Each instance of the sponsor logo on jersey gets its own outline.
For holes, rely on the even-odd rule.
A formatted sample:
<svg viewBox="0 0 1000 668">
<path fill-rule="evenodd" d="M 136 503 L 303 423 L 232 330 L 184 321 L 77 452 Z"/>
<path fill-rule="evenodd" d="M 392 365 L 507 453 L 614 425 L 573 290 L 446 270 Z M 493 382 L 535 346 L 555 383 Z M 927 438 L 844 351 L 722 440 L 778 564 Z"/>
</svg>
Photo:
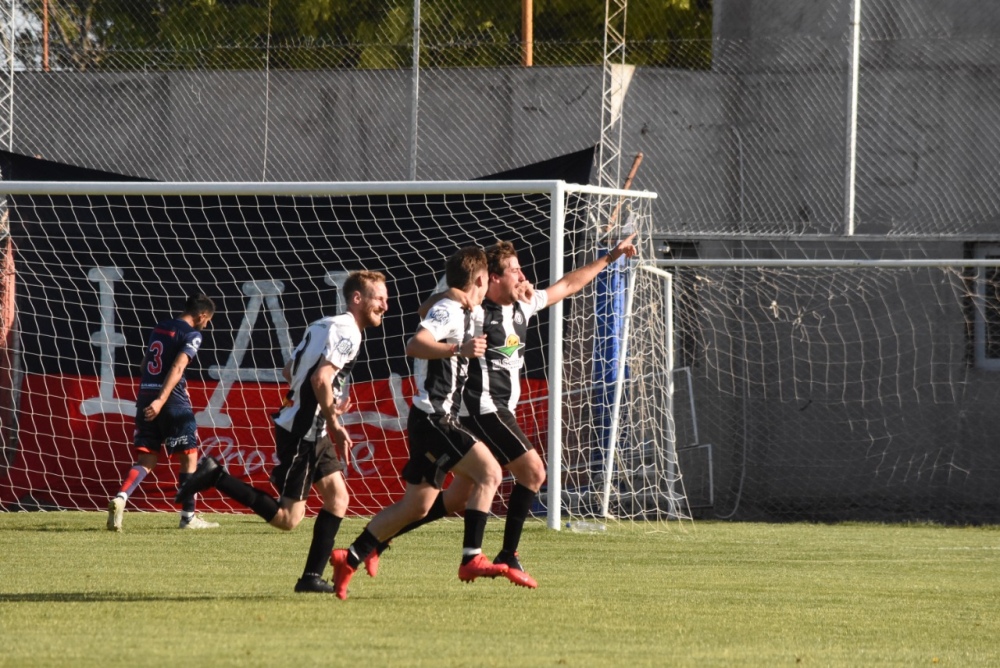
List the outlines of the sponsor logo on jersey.
<svg viewBox="0 0 1000 668">
<path fill-rule="evenodd" d="M 504 346 L 493 348 L 490 350 L 511 359 L 524 345 L 516 333 L 512 333 L 507 336 Z"/>
</svg>

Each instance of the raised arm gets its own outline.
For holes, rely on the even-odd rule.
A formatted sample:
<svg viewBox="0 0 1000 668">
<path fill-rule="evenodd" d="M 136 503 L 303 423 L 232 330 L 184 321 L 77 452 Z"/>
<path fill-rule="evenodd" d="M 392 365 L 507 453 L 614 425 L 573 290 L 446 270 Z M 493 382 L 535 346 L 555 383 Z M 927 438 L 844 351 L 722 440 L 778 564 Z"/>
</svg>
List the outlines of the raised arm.
<svg viewBox="0 0 1000 668">
<path fill-rule="evenodd" d="M 637 250 L 632 241 L 636 237 L 634 233 L 621 241 L 606 255 L 588 264 L 565 275 L 553 285 L 546 288 L 547 302 L 549 306 L 565 298 L 574 294 L 590 283 L 603 269 L 612 264 L 623 256 L 631 258 L 637 254 Z"/>
</svg>

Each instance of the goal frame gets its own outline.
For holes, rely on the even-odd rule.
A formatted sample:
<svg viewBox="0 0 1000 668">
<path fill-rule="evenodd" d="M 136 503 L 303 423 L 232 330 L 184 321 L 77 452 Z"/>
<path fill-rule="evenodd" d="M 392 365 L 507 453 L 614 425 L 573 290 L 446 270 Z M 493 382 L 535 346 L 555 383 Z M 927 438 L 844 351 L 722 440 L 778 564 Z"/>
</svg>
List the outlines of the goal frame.
<svg viewBox="0 0 1000 668">
<path fill-rule="evenodd" d="M 549 258 L 553 260 L 564 257 L 565 205 L 567 196 L 574 194 L 613 198 L 655 199 L 657 193 L 568 183 L 560 180 L 523 180 L 511 181 L 483 180 L 477 181 L 312 182 L 97 182 L 4 181 L 0 187 L 6 195 L 59 196 L 308 196 L 323 197 L 381 195 L 488 195 L 539 194 L 548 196 L 550 209 Z M 547 527 L 558 531 L 562 527 L 563 389 L 563 304 L 558 302 L 549 308 L 548 407 Z M 563 277 L 563 261 L 550 261 L 549 286 Z M 603 237 L 597 229 L 595 241 Z"/>
<path fill-rule="evenodd" d="M 975 358 L 965 362 L 972 368 L 974 360 L 976 372 L 999 368 L 984 365 L 982 360 L 983 314 L 986 298 L 983 287 L 985 269 L 1000 269 L 1000 257 L 986 257 L 984 253 L 977 251 L 973 256 L 947 257 L 942 254 L 916 258 L 839 258 L 793 258 L 789 259 L 713 257 L 693 258 L 666 258 L 644 259 L 633 267 L 633 272 L 644 271 L 663 277 L 668 301 L 667 341 L 657 341 L 669 350 L 670 370 L 664 400 L 673 416 L 675 386 L 672 372 L 677 369 L 674 356 L 678 350 L 679 325 L 674 322 L 672 310 L 675 288 L 676 270 L 726 270 L 730 269 L 767 270 L 883 270 L 941 269 L 969 271 L 968 280 L 975 282 L 975 289 L 966 296 L 970 300 L 969 323 L 969 337 L 975 331 Z M 708 486 L 713 486 L 711 444 L 698 444 L 698 447 L 708 447 Z M 672 432 L 667 434 L 666 447 L 676 453 L 679 446 L 675 438 L 677 434 Z M 759 238 L 735 235 L 724 237 L 728 241 L 759 241 Z M 602 511 L 607 513 L 609 496 L 606 485 L 602 501 Z M 722 520 L 735 516 L 736 509 L 729 515 L 715 515 Z M 609 462 L 606 478 L 610 480 L 613 461 Z M 634 307 L 630 304 L 629 313 L 640 306 L 637 301 Z M 710 488 L 707 492 L 712 496 L 715 490 Z M 635 344 L 633 333 L 629 344 Z M 835 236 L 824 241 L 837 241 Z M 741 494 L 737 493 L 737 507 Z M 699 429 L 696 423 L 692 429 Z"/>
</svg>

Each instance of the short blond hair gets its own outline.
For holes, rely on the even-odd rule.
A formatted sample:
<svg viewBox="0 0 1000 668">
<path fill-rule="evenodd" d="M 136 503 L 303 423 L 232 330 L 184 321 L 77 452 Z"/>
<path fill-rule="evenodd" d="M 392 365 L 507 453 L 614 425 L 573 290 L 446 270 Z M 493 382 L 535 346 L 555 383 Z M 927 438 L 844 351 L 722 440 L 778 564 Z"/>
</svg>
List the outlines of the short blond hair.
<svg viewBox="0 0 1000 668">
<path fill-rule="evenodd" d="M 375 283 L 385 283 L 386 279 L 385 275 L 378 271 L 359 270 L 350 273 L 344 283 L 342 288 L 342 292 L 345 300 L 349 302 L 353 293 L 358 292 L 364 293 L 364 289 L 369 285 Z"/>
</svg>

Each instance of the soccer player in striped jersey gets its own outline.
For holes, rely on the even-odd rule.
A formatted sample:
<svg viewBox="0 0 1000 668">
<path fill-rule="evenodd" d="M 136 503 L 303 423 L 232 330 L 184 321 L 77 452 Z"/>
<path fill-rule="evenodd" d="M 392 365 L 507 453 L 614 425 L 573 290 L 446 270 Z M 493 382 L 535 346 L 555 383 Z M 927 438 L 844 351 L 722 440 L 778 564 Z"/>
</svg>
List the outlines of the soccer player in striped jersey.
<svg viewBox="0 0 1000 668">
<path fill-rule="evenodd" d="M 119 492 L 108 503 L 107 530 L 121 532 L 124 511 L 128 498 L 157 464 L 161 448 L 169 457 L 177 453 L 180 467 L 179 484 L 183 484 L 195 469 L 199 442 L 194 415 L 184 375 L 185 369 L 195 357 L 203 341 L 202 331 L 212 319 L 215 309 L 213 301 L 203 293 L 188 297 L 182 313 L 175 318 L 158 322 L 151 331 L 141 369 L 141 377 L 136 403 L 134 443 L 138 456 L 122 483 Z M 195 499 L 192 495 L 182 506 L 179 528 L 184 529 L 200 529 L 217 528 L 219 524 L 206 521 L 195 515 Z"/>
<path fill-rule="evenodd" d="M 338 417 L 349 409 L 349 399 L 344 394 L 345 383 L 358 355 L 364 328 L 380 326 L 389 305 L 384 274 L 360 270 L 350 274 L 343 285 L 343 294 L 347 303 L 347 313 L 320 319 L 310 324 L 282 372 L 289 386 L 282 408 L 274 416 L 277 463 L 270 475 L 270 481 L 278 492 L 279 500 L 228 474 L 220 463 L 210 457 L 203 458 L 192 476 L 178 493 L 178 500 L 213 486 L 225 495 L 253 511 L 274 527 L 283 530 L 293 530 L 303 519 L 310 490 L 314 486 L 322 497 L 323 505 L 317 516 L 303 574 L 293 589 L 301 593 L 334 593 L 333 587 L 322 577 L 349 502 L 349 496 L 343 472 L 349 462 L 352 440 Z"/>
<path fill-rule="evenodd" d="M 515 409 L 520 397 L 522 358 L 529 321 L 540 311 L 576 293 L 595 279 L 602 270 L 622 257 L 633 257 L 637 251 L 632 242 L 634 234 L 619 243 L 606 255 L 566 275 L 546 289 L 535 290 L 523 273 L 513 244 L 502 240 L 487 250 L 489 286 L 477 318 L 475 332 L 487 336 L 486 354 L 472 363 L 465 387 L 461 423 L 488 446 L 501 465 L 514 476 L 515 484 L 507 500 L 507 512 L 502 548 L 493 562 L 509 566 L 504 576 L 517 585 L 536 589 L 537 581 L 525 572 L 519 560 L 518 549 L 524 525 L 535 498 L 546 478 L 545 463 L 516 422 Z M 435 519 L 460 510 L 469 491 L 467 481 L 455 477 L 426 518 L 398 532 L 404 533 Z M 431 297 L 421 306 L 421 310 L 432 308 L 442 296 L 461 300 L 462 296 L 450 290 Z M 381 553 L 389 544 L 384 540 L 376 550 Z"/>
<path fill-rule="evenodd" d="M 334 550 L 331 556 L 337 597 L 346 600 L 348 583 L 361 562 L 376 552 L 377 546 L 407 526 L 420 521 L 429 514 L 441 516 L 443 501 L 440 492 L 445 476 L 450 472 L 463 481 L 465 514 L 462 558 L 458 573 L 460 580 L 470 582 L 480 577 L 495 577 L 504 573 L 508 566 L 489 562 L 481 550 L 490 505 L 501 480 L 501 469 L 489 449 L 460 423 L 459 415 L 470 359 L 482 357 L 486 345 L 485 336 L 475 336 L 474 325 L 479 305 L 486 293 L 488 279 L 486 255 L 477 247 L 466 247 L 448 259 L 445 279 L 449 286 L 465 292 L 468 308 L 450 299 L 442 299 L 429 310 L 406 347 L 407 356 L 428 360 L 425 376 L 417 378 L 418 393 L 408 417 L 409 459 L 401 474 L 406 484 L 403 498 L 380 511 L 347 550 Z"/>
</svg>

